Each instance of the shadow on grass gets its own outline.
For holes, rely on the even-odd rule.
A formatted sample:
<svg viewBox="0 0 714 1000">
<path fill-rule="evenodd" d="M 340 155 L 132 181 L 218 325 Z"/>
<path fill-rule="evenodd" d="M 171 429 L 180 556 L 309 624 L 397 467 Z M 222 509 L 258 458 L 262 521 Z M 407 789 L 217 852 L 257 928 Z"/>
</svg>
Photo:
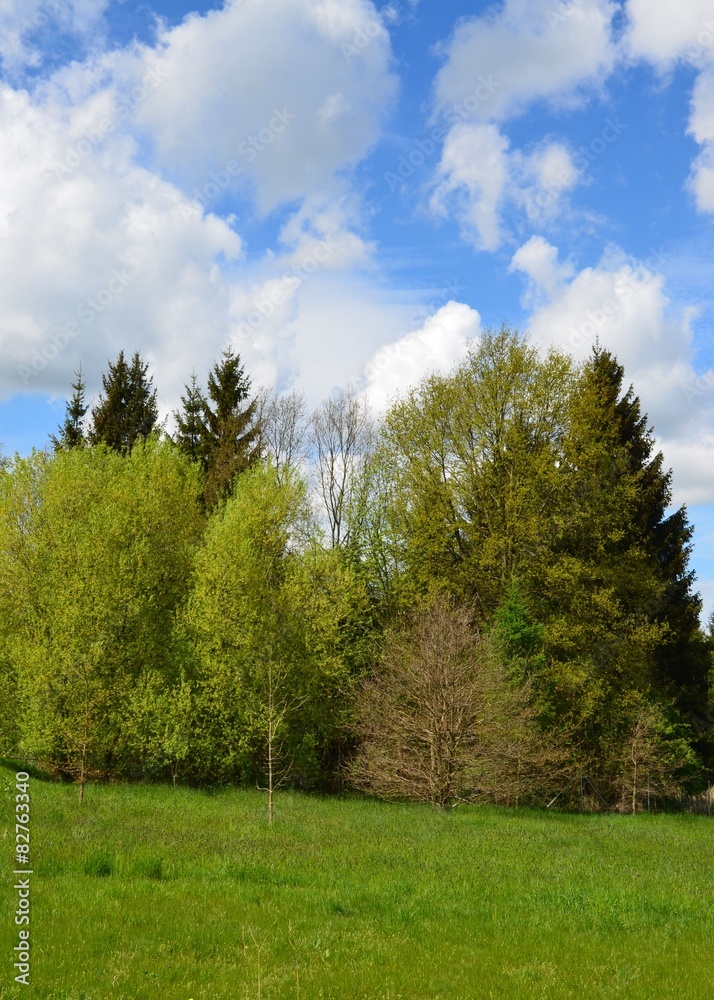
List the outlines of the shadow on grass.
<svg viewBox="0 0 714 1000">
<path fill-rule="evenodd" d="M 15 773 L 24 771 L 29 774 L 32 779 L 50 782 L 56 782 L 60 780 L 37 767 L 30 761 L 13 758 L 0 757 L 0 768 L 4 768 Z"/>
</svg>

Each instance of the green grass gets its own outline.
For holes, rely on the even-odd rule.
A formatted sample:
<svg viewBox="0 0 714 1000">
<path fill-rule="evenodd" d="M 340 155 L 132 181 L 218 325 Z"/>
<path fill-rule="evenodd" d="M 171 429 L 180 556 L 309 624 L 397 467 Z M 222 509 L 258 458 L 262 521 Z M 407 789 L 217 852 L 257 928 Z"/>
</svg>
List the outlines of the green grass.
<svg viewBox="0 0 714 1000">
<path fill-rule="evenodd" d="M 331 800 L 286 793 L 278 796 L 274 828 L 268 829 L 262 793 L 230 790 L 212 794 L 164 787 L 116 785 L 90 786 L 81 811 L 74 787 L 32 781 L 32 987 L 13 986 L 12 947 L 15 943 L 10 770 L 1 770 L 0 998 L 39 997 L 57 1000 L 263 1000 L 328 998 L 378 1000 L 457 998 L 703 998 L 711 995 L 711 961 L 714 926 L 714 822 L 705 817 L 573 815 L 465 807 L 443 815 L 429 808 L 355 800 Z"/>
</svg>

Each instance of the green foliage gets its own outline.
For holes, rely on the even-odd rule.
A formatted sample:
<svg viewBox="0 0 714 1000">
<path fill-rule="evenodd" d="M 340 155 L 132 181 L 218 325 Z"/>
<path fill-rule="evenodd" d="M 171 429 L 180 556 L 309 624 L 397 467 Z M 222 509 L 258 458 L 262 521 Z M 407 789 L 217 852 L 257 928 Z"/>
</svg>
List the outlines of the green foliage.
<svg viewBox="0 0 714 1000">
<path fill-rule="evenodd" d="M 76 374 L 76 381 L 72 383 L 73 394 L 67 404 L 64 423 L 59 427 L 60 435 L 51 437 L 55 450 L 83 447 L 86 443 L 84 424 L 84 419 L 88 410 L 88 406 L 85 401 L 86 387 L 80 366 L 79 370 Z"/>
<path fill-rule="evenodd" d="M 207 430 L 204 419 L 204 415 L 207 404 L 198 384 L 197 373 L 193 372 L 190 384 L 186 386 L 186 394 L 181 396 L 182 409 L 175 413 L 177 432 L 173 439 L 180 450 L 192 460 L 198 463 L 205 472 L 207 461 Z"/>
<path fill-rule="evenodd" d="M 6 534 L 2 567 L 7 597 L 2 636 L 25 701 L 21 715 L 21 750 L 43 758 L 81 780 L 89 773 L 118 773 L 132 764 L 124 730 L 124 713 L 134 687 L 144 672 L 157 672 L 169 679 L 179 674 L 174 658 L 173 620 L 190 584 L 193 553 L 201 533 L 197 470 L 167 444 L 138 445 L 127 458 L 103 447 L 61 451 L 49 462 L 43 455 L 20 461 L 4 482 L 2 501 Z"/>
<path fill-rule="evenodd" d="M 348 641 L 358 629 L 365 602 L 360 585 L 338 555 L 319 548 L 311 538 L 311 526 L 305 484 L 292 474 L 279 477 L 272 466 L 257 465 L 238 478 L 232 498 L 213 515 L 196 568 L 196 582 L 185 616 L 185 628 L 202 666 L 198 713 L 213 724 L 212 734 L 202 745 L 208 756 L 200 763 L 204 773 L 244 778 L 264 772 L 266 714 L 269 697 L 280 707 L 282 756 L 296 775 L 306 781 L 317 776 L 340 732 L 344 713 L 341 703 L 347 692 L 355 660 Z M 279 678 L 279 692 L 270 687 Z"/>
<path fill-rule="evenodd" d="M 129 454 L 136 442 L 149 436 L 156 425 L 158 414 L 153 378 L 148 376 L 148 365 L 142 361 L 138 350 L 128 365 L 122 350 L 115 363 L 109 363 L 108 372 L 102 375 L 103 393 L 92 411 L 92 424 L 90 439 L 92 444 L 102 443 L 122 454 Z"/>
<path fill-rule="evenodd" d="M 207 396 L 203 410 L 203 448 L 206 471 L 206 499 L 209 509 L 227 498 L 237 475 L 250 467 L 258 458 L 258 429 L 255 423 L 256 403 L 248 400 L 251 383 L 238 356 L 228 347 L 209 374 Z M 189 392 L 189 406 L 198 404 L 198 399 L 191 400 Z M 194 419 L 186 412 L 187 420 Z"/>
<path fill-rule="evenodd" d="M 556 464 L 571 377 L 569 359 L 553 352 L 544 360 L 515 333 L 503 328 L 499 333 L 485 335 L 450 376 L 430 376 L 391 409 L 385 420 L 379 456 L 392 483 L 393 508 L 390 513 L 391 545 L 402 573 L 401 589 L 410 594 L 427 592 L 434 584 L 446 588 L 462 600 L 475 600 L 482 613 L 489 615 L 502 600 L 509 580 L 526 566 L 535 565 L 547 547 L 558 480 Z"/>
</svg>

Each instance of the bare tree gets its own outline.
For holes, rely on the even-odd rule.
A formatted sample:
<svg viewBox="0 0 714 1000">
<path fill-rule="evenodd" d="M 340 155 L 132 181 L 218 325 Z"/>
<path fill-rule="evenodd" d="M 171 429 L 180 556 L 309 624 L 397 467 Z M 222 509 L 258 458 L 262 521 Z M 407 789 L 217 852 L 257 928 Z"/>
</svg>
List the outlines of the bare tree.
<svg viewBox="0 0 714 1000">
<path fill-rule="evenodd" d="M 351 387 L 337 391 L 323 402 L 313 414 L 311 422 L 312 444 L 318 490 L 326 512 L 332 546 L 337 547 L 349 541 L 349 512 L 354 492 L 356 475 L 369 452 L 373 435 L 373 426 L 367 402 Z"/>
<path fill-rule="evenodd" d="M 281 483 L 286 470 L 298 468 L 306 457 L 308 439 L 309 419 L 305 394 L 297 389 L 288 393 L 278 394 L 273 390 L 264 390 L 257 396 L 257 423 L 260 429 L 260 447 L 262 455 L 271 459 L 275 466 Z"/>
<path fill-rule="evenodd" d="M 518 800 L 530 777 L 552 766 L 553 754 L 539 732 L 527 689 L 514 687 L 487 640 L 473 629 L 471 608 L 458 606 L 441 594 L 415 610 L 402 630 L 389 639 L 378 673 L 363 685 L 358 706 L 358 732 L 362 745 L 351 775 L 357 786 L 381 797 L 428 801 L 445 808 L 466 801 L 497 797 Z"/>
<path fill-rule="evenodd" d="M 257 727 L 265 752 L 265 763 L 267 775 L 267 788 L 260 789 L 268 792 L 268 823 L 272 826 L 274 815 L 274 793 L 291 778 L 293 763 L 286 751 L 282 737 L 290 715 L 300 709 L 307 699 L 303 696 L 292 694 L 290 673 L 285 664 L 281 663 L 274 658 L 272 649 L 268 649 L 264 683 L 257 715 Z"/>
</svg>

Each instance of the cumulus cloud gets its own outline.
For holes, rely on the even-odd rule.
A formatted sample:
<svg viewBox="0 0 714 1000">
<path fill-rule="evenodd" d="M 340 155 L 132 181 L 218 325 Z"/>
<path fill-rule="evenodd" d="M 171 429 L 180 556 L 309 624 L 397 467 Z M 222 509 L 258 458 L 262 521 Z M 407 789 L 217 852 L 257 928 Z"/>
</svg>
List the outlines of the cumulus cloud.
<svg viewBox="0 0 714 1000">
<path fill-rule="evenodd" d="M 0 57 L 4 70 L 15 76 L 28 67 L 36 68 L 43 63 L 42 47 L 36 42 L 44 36 L 49 35 L 56 39 L 58 34 L 63 33 L 88 40 L 95 36 L 102 25 L 104 13 L 112 0 L 3 0 L 0 10 Z"/>
<path fill-rule="evenodd" d="M 480 335 L 481 317 L 477 311 L 462 303 L 450 301 L 425 321 L 421 328 L 411 331 L 393 342 L 380 347 L 368 361 L 363 371 L 364 392 L 374 410 L 383 414 L 391 400 L 430 372 L 446 372 L 465 355 L 469 341 Z"/>
<path fill-rule="evenodd" d="M 560 142 L 546 140 L 528 155 L 519 150 L 510 151 L 508 140 L 495 124 L 462 123 L 451 130 L 445 141 L 430 202 L 432 211 L 439 216 L 453 215 L 460 223 L 463 237 L 480 249 L 492 251 L 498 249 L 503 240 L 502 213 L 509 207 L 534 226 L 547 226 L 557 215 L 562 218 L 565 195 L 582 179 L 568 149 Z"/>
<path fill-rule="evenodd" d="M 435 81 L 436 112 L 447 113 L 471 99 L 473 117 L 478 120 L 502 120 L 522 112 L 529 104 L 542 99 L 559 102 L 576 100 L 584 87 L 598 86 L 615 64 L 616 52 L 610 25 L 617 6 L 610 0 L 573 0 L 568 4 L 559 4 L 549 0 L 505 0 L 501 7 L 490 9 L 486 14 L 461 20 L 443 51 L 445 62 Z M 489 94 L 484 89 L 484 81 L 492 83 L 493 89 Z"/>
<path fill-rule="evenodd" d="M 711 60 L 711 52 L 714 45 L 714 14 L 709 0 L 687 0 L 686 4 L 678 0 L 627 0 L 626 11 L 628 22 L 625 41 L 628 50 L 633 57 L 646 59 L 666 70 L 674 60 L 683 59 L 695 65 L 701 65 Z"/>
<path fill-rule="evenodd" d="M 672 0 L 627 0 L 628 27 L 626 37 L 627 50 L 632 58 L 648 60 L 662 73 L 679 61 L 700 69 L 693 91 L 688 132 L 703 149 L 693 163 L 689 184 L 700 212 L 714 212 L 714 14 L 710 0 L 690 0 L 685 4 Z"/>
<path fill-rule="evenodd" d="M 32 101 L 26 92 L 0 88 L 0 125 L 6 154 L 0 162 L 0 266 L 4 277 L 0 315 L 0 351 L 4 359 L 0 392 L 6 396 L 21 389 L 63 394 L 80 359 L 94 376 L 120 348 L 140 347 L 150 361 L 160 361 L 170 380 L 174 365 L 185 365 L 195 342 L 205 338 L 213 346 L 229 333 L 224 317 L 229 290 L 215 260 L 235 261 L 241 254 L 241 239 L 223 220 L 185 211 L 189 203 L 179 190 L 136 165 L 132 140 L 118 133 L 106 136 L 96 149 L 85 134 L 87 107 L 67 109 L 62 116 Z M 89 118 L 112 114 L 102 94 Z"/>
<path fill-rule="evenodd" d="M 158 92 L 149 95 L 137 109 L 137 119 L 154 144 L 157 164 L 200 186 L 233 161 L 241 170 L 232 183 L 249 185 L 261 211 L 323 192 L 337 173 L 353 167 L 376 142 L 384 115 L 392 105 L 398 81 L 391 69 L 390 36 L 371 0 L 274 0 L 272 4 L 233 1 L 203 16 L 191 15 L 178 26 L 161 30 L 155 47 L 140 50 L 142 66 L 123 59 L 116 62 L 116 74 L 130 77 L 155 67 L 165 80 Z"/>
<path fill-rule="evenodd" d="M 691 309 L 674 309 L 666 292 L 663 274 L 656 272 L 657 260 L 644 262 L 632 259 L 616 248 L 610 248 L 597 265 L 575 272 L 571 265 L 559 265 L 557 249 L 541 239 L 530 240 L 513 257 L 511 269 L 522 273 L 526 280 L 525 303 L 538 302 L 527 323 L 532 341 L 541 346 L 555 345 L 584 360 L 597 338 L 602 346 L 611 349 L 625 367 L 626 382 L 631 381 L 653 423 L 668 462 L 674 466 L 677 497 L 688 497 L 692 503 L 714 501 L 714 476 L 702 476 L 702 469 L 714 467 L 714 440 L 709 432 L 702 431 L 714 415 L 714 371 L 703 376 L 695 373 L 692 326 L 696 313 Z"/>
<path fill-rule="evenodd" d="M 343 177 L 378 138 L 382 116 L 395 92 L 388 33 L 369 0 L 278 0 L 270 5 L 250 1 L 188 18 L 178 28 L 161 28 L 155 47 L 137 44 L 73 62 L 36 81 L 31 94 L 3 83 L 0 88 L 0 126 L 4 155 L 0 161 L 0 263 L 4 277 L 0 301 L 1 397 L 25 390 L 63 396 L 81 360 L 94 393 L 100 372 L 119 350 L 139 348 L 157 374 L 162 412 L 170 413 L 193 366 L 202 375 L 228 341 L 239 349 L 256 383 L 289 385 L 298 375 L 318 399 L 327 385 L 353 377 L 371 352 L 402 329 L 407 306 L 384 300 L 358 274 L 371 268 L 374 246 L 359 235 L 362 205 Z M 282 226 L 273 249 L 246 262 L 236 218 L 213 215 L 237 185 L 260 212 L 290 201 L 293 213 Z M 75 0 L 71 24 L 89 27 L 104 5 Z"/>
</svg>

